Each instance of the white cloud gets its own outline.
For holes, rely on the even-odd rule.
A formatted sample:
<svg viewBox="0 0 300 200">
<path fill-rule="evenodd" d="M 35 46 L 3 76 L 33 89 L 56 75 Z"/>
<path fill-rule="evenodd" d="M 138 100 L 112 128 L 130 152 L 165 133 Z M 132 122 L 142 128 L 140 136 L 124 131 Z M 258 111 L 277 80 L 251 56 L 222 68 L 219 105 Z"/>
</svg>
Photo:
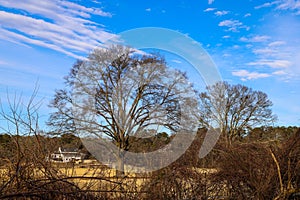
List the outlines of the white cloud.
<svg viewBox="0 0 300 200">
<path fill-rule="evenodd" d="M 253 43 L 264 42 L 268 41 L 271 37 L 270 36 L 262 35 L 256 35 L 258 36 L 254 36 L 249 38 L 245 37 L 241 37 L 240 40 L 240 41 L 245 42 L 251 42 Z"/>
<path fill-rule="evenodd" d="M 252 38 L 251 37 L 251 42 L 264 42 L 270 39 L 270 37 L 265 35 L 261 36 L 256 36 Z"/>
<path fill-rule="evenodd" d="M 0 3 L 3 7 L 19 9 L 20 13 L 14 13 L 6 11 L 0 11 L 0 38 L 16 43 L 41 46 L 55 50 L 76 58 L 80 57 L 79 54 L 85 53 L 98 46 L 101 46 L 107 40 L 116 36 L 104 30 L 102 25 L 94 23 L 89 19 L 94 15 L 105 17 L 111 17 L 112 15 L 97 8 L 90 8 L 71 2 L 58 0 L 54 0 L 34 1 L 36 0 L 10 1 L 0 0 Z"/>
<path fill-rule="evenodd" d="M 205 12 L 210 12 L 216 10 L 216 8 L 208 8 L 203 11 Z"/>
<path fill-rule="evenodd" d="M 219 26 L 227 26 L 229 27 L 234 26 L 238 26 L 243 24 L 237 20 L 225 20 L 221 22 L 220 21 Z"/>
<path fill-rule="evenodd" d="M 287 68 L 291 66 L 293 64 L 290 61 L 286 60 L 258 60 L 260 61 L 253 62 L 249 62 L 248 65 L 255 66 L 267 66 L 273 68 Z"/>
<path fill-rule="evenodd" d="M 268 2 L 261 5 L 255 7 L 255 9 L 257 9 L 269 7 L 273 6 L 273 5 L 278 3 L 278 1 L 273 1 L 275 2 Z"/>
<path fill-rule="evenodd" d="M 287 43 L 284 41 L 277 41 L 269 43 L 268 47 L 269 46 L 270 47 L 275 47 L 284 45 Z"/>
<path fill-rule="evenodd" d="M 238 71 L 233 71 L 232 74 L 234 76 L 240 77 L 242 81 L 252 80 L 262 78 L 266 78 L 271 76 L 271 75 L 266 73 L 250 72 L 246 70 L 236 70 Z"/>
<path fill-rule="evenodd" d="M 221 16 L 225 15 L 229 13 L 229 11 L 222 10 L 224 11 L 216 11 L 214 14 L 217 16 Z"/>
<path fill-rule="evenodd" d="M 246 30 L 250 30 L 248 29 L 250 28 L 244 25 L 243 24 L 243 23 L 238 20 L 223 20 L 225 21 L 221 21 L 218 25 L 221 27 L 228 27 L 228 31 L 238 32 L 239 29 L 245 28 Z"/>
<path fill-rule="evenodd" d="M 289 51 L 287 49 L 283 48 L 280 46 L 268 46 L 270 45 L 259 48 L 253 49 L 252 52 L 257 55 L 262 59 L 267 60 L 281 60 L 290 59 L 291 55 Z"/>
<path fill-rule="evenodd" d="M 295 11 L 295 12 L 298 16 L 300 13 L 300 1 L 298 0 L 280 0 L 282 1 L 278 1 L 278 7 L 277 5 L 276 9 L 281 10 L 288 10 Z"/>
<path fill-rule="evenodd" d="M 270 55 L 275 55 L 273 54 L 277 53 L 277 51 L 273 49 L 269 48 L 264 48 L 260 49 L 255 49 L 254 48 L 253 53 L 257 54 Z"/>
<path fill-rule="evenodd" d="M 226 57 L 231 57 L 232 55 L 228 53 L 225 53 L 221 56 Z"/>
<path fill-rule="evenodd" d="M 146 10 L 144 11 L 151 12 L 151 8 L 146 8 L 148 9 L 144 9 Z"/>
<path fill-rule="evenodd" d="M 31 0 L 26 0 L 14 2 L 4 0 L 0 0 L 0 2 L 3 7 L 14 8 L 26 11 L 30 13 L 37 14 L 39 14 L 46 17 L 55 18 L 59 18 L 64 17 L 60 14 L 64 14 L 66 16 L 78 16 L 86 18 L 89 18 L 91 14 L 97 15 L 105 17 L 112 17 L 111 13 L 102 11 L 101 9 L 97 8 L 90 8 L 71 2 L 65 0 L 61 1 L 57 0 L 50 1 L 50 0 L 39 1 Z"/>
<path fill-rule="evenodd" d="M 261 5 L 255 7 L 255 9 L 265 8 L 267 7 L 276 6 L 275 10 L 288 10 L 293 12 L 297 15 L 300 15 L 300 1 L 298 0 L 276 0 L 272 2 L 268 2 Z"/>
<path fill-rule="evenodd" d="M 250 17 L 251 15 L 251 13 L 247 13 L 243 16 L 246 17 Z"/>
<path fill-rule="evenodd" d="M 287 72 L 283 70 L 279 70 L 274 72 L 271 74 L 278 75 L 286 75 L 287 73 Z"/>
<path fill-rule="evenodd" d="M 92 0 L 93 3 L 97 4 L 101 4 L 102 3 L 96 0 Z"/>
<path fill-rule="evenodd" d="M 103 10 L 96 8 L 89 8 L 72 2 L 66 1 L 60 1 L 59 0 L 58 5 L 62 5 L 63 7 L 68 8 L 71 13 L 74 12 L 76 14 L 82 13 L 86 15 L 87 16 L 89 16 L 89 14 L 99 15 L 100 16 L 107 17 L 111 17 L 111 13 L 107 12 L 104 12 Z M 64 9 L 63 9 L 64 11 L 66 10 Z M 33 0 L 29 0 L 31 1 Z"/>
<path fill-rule="evenodd" d="M 230 35 L 226 35 L 221 38 L 227 39 L 230 38 Z"/>
<path fill-rule="evenodd" d="M 0 60 L 0 65 L 6 65 L 8 63 L 2 60 Z"/>
<path fill-rule="evenodd" d="M 300 78 L 300 41 L 299 37 L 300 33 L 300 29 L 299 16 L 295 15 L 296 10 L 290 11 L 292 10 L 286 10 L 287 12 L 280 11 L 280 17 L 273 11 L 274 15 L 271 15 L 263 13 L 261 17 L 265 18 L 261 22 L 259 29 L 255 29 L 253 33 L 240 37 L 239 41 L 244 42 L 244 45 L 240 44 L 240 50 L 236 50 L 231 47 L 227 47 L 226 51 L 223 51 L 221 55 L 225 53 L 229 53 L 233 55 L 240 55 L 238 56 L 233 56 L 228 59 L 228 65 L 232 65 L 232 63 L 241 63 L 249 73 L 257 72 L 257 73 L 261 72 L 275 78 L 280 81 L 299 84 Z M 239 76 L 243 72 L 245 76 L 240 78 L 247 80 L 246 71 L 239 72 L 237 68 L 233 68 L 232 71 L 236 70 L 234 74 Z M 279 5 L 283 5 L 283 1 L 279 1 L 275 6 L 274 2 L 272 9 Z M 291 5 L 290 0 L 285 0 L 287 4 Z M 222 24 L 225 25 L 230 25 L 230 22 Z M 271 6 L 269 3 L 263 6 Z M 283 10 L 284 6 L 280 8 Z M 298 1 L 300 5 L 300 0 L 298 0 Z M 292 7 L 296 9 L 296 6 Z"/>
<path fill-rule="evenodd" d="M 244 37 L 242 37 L 241 36 L 240 41 L 244 42 L 248 42 L 248 38 Z"/>
<path fill-rule="evenodd" d="M 208 0 L 208 4 L 212 4 L 214 1 L 215 0 Z"/>
<path fill-rule="evenodd" d="M 57 45 L 50 44 L 41 40 L 38 40 L 27 37 L 20 34 L 15 33 L 0 29 L 0 38 L 7 40 L 11 42 L 22 44 L 24 43 L 29 44 L 31 44 L 47 48 L 52 49 L 56 51 L 60 52 L 75 58 L 82 59 L 84 58 L 80 56 L 75 54 L 70 51 L 64 49 L 64 48 Z"/>
<path fill-rule="evenodd" d="M 299 80 L 300 69 L 299 66 L 299 55 L 296 53 L 299 52 L 299 48 L 297 40 L 292 39 L 296 37 L 284 38 L 284 40 L 279 39 L 283 37 L 276 35 L 272 35 L 272 37 L 266 36 L 258 36 L 246 38 L 245 37 L 240 39 L 242 41 L 248 42 L 253 45 L 250 48 L 255 55 L 252 60 L 255 61 L 246 62 L 246 65 L 251 66 L 260 67 L 264 69 L 269 70 L 271 74 L 280 77 L 280 80 L 287 81 L 291 81 L 291 80 L 295 81 Z M 276 38 L 280 40 L 278 40 L 272 40 L 272 38 Z M 285 41 L 286 40 L 292 40 L 290 41 Z"/>
<path fill-rule="evenodd" d="M 174 60 L 176 59 L 172 60 L 172 62 L 179 64 L 183 63 L 179 60 Z"/>
</svg>

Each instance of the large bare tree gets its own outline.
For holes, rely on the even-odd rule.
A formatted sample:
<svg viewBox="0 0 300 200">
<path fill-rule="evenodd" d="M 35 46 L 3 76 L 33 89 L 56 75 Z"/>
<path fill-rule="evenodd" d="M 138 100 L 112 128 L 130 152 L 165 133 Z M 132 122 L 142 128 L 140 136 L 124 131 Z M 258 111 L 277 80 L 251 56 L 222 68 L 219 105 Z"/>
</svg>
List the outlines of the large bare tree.
<svg viewBox="0 0 300 200">
<path fill-rule="evenodd" d="M 239 84 L 237 85 L 231 85 L 226 82 L 219 82 L 215 84 L 207 87 L 207 92 L 200 93 L 200 120 L 201 124 L 207 127 L 215 127 L 219 128 L 221 132 L 221 136 L 225 137 L 227 144 L 229 145 L 236 139 L 240 137 L 248 130 L 259 125 L 265 125 L 273 122 L 276 120 L 276 116 L 272 114 L 271 105 L 272 107 L 272 102 L 268 99 L 267 94 L 260 91 L 255 91 L 248 87 Z"/>
<path fill-rule="evenodd" d="M 54 99 L 50 105 L 57 110 L 50 117 L 49 124 L 55 128 L 57 132 L 79 132 L 84 136 L 89 136 L 110 139 L 118 149 L 117 157 L 122 158 L 128 149 L 130 136 L 140 137 L 147 133 L 156 133 L 160 131 L 175 132 L 183 126 L 181 125 L 188 123 L 183 116 L 193 112 L 186 107 L 195 108 L 198 103 L 191 98 L 193 93 L 185 75 L 178 71 L 169 69 L 165 61 L 161 56 L 148 54 L 144 55 L 138 54 L 130 48 L 121 46 L 112 46 L 106 49 L 97 49 L 92 52 L 85 61 L 78 61 L 71 70 L 70 74 L 66 78 L 66 89 L 57 91 Z M 122 159 L 119 159 L 119 170 L 124 172 L 124 166 Z M 185 108 L 185 113 L 181 112 L 183 104 Z"/>
</svg>

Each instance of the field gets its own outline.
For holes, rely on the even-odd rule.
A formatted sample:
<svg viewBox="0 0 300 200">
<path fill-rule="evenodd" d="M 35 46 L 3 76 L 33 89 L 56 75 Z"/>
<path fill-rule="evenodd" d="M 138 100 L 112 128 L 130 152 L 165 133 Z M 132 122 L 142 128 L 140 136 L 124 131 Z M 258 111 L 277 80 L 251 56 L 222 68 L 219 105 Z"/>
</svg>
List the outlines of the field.
<svg viewBox="0 0 300 200">
<path fill-rule="evenodd" d="M 54 168 L 58 171 L 58 175 L 64 179 L 75 184 L 82 190 L 86 190 L 90 191 L 99 192 L 114 193 L 115 196 L 119 192 L 123 193 L 125 190 L 127 194 L 128 193 L 138 193 L 142 192 L 142 186 L 145 186 L 151 179 L 150 175 L 144 174 L 138 174 L 127 172 L 121 179 L 116 176 L 116 169 L 111 169 L 105 166 L 97 164 L 90 165 L 88 164 L 54 163 Z M 0 178 L 4 183 L 10 179 L 8 169 L 0 168 Z M 194 169 L 198 173 L 213 173 L 217 170 L 211 169 Z M 43 176 L 43 171 L 39 169 L 34 170 L 36 176 Z"/>
</svg>

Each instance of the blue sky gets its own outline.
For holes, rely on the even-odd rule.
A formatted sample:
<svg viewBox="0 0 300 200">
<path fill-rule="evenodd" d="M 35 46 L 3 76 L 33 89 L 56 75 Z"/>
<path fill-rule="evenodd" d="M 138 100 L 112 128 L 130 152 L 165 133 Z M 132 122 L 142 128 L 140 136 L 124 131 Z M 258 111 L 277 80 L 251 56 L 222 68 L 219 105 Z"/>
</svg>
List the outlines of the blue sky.
<svg viewBox="0 0 300 200">
<path fill-rule="evenodd" d="M 0 0 L 0 95 L 4 108 L 7 104 L 7 94 L 22 93 L 24 100 L 29 97 L 37 81 L 39 86 L 39 94 L 38 98 L 42 98 L 44 103 L 41 109 L 42 120 L 47 119 L 48 110 L 47 105 L 54 94 L 54 90 L 63 87 L 63 78 L 67 73 L 76 59 L 85 57 L 93 48 L 102 46 L 105 41 L 121 32 L 131 29 L 145 27 L 160 27 L 175 30 L 187 35 L 200 43 L 213 59 L 219 70 L 223 79 L 232 84 L 240 83 L 266 93 L 274 104 L 273 110 L 279 119 L 276 125 L 295 125 L 300 126 L 300 25 L 300 0 L 242 0 L 238 1 L 228 0 L 166 0 L 156 1 L 142 0 L 138 1 L 134 0 L 97 0 L 91 1 L 75 0 L 71 1 L 61 0 L 45 0 L 41 1 L 33 0 Z"/>
</svg>

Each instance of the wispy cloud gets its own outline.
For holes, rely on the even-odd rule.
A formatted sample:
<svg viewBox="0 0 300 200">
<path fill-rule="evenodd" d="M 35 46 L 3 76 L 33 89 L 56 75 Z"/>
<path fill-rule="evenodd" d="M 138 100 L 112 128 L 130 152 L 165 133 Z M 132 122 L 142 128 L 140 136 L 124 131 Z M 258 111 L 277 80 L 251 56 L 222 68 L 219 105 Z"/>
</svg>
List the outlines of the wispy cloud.
<svg viewBox="0 0 300 200">
<path fill-rule="evenodd" d="M 261 5 L 256 6 L 255 9 L 259 9 L 264 8 L 275 6 L 275 10 L 286 10 L 294 12 L 294 14 L 299 15 L 300 15 L 300 1 L 298 0 L 276 0 L 274 1 L 265 3 Z"/>
<path fill-rule="evenodd" d="M 146 10 L 144 11 L 151 12 L 151 8 L 146 8 L 148 9 L 144 9 Z"/>
<path fill-rule="evenodd" d="M 264 42 L 270 39 L 270 36 L 263 35 L 261 36 L 256 36 L 250 39 L 251 42 Z"/>
<path fill-rule="evenodd" d="M 8 63 L 2 60 L 0 60 L 0 65 L 6 65 Z"/>
<path fill-rule="evenodd" d="M 245 42 L 250 42 L 255 43 L 260 42 L 264 42 L 268 41 L 271 37 L 266 35 L 255 35 L 257 36 L 250 37 L 246 38 L 248 37 L 242 37 L 241 36 L 240 41 Z"/>
<path fill-rule="evenodd" d="M 279 75 L 280 76 L 288 74 L 287 73 L 287 72 L 283 70 L 279 70 L 272 73 L 274 75 Z"/>
<path fill-rule="evenodd" d="M 208 4 L 212 4 L 215 0 L 208 0 Z"/>
<path fill-rule="evenodd" d="M 13 8 L 23 10 L 29 13 L 38 14 L 39 14 L 46 17 L 53 18 L 60 18 L 63 16 L 60 14 L 65 14 L 65 16 L 79 16 L 84 18 L 88 18 L 92 15 L 90 14 L 106 17 L 112 17 L 111 13 L 102 11 L 101 9 L 97 8 L 90 8 L 71 2 L 65 0 L 61 1 L 57 0 L 50 1 L 50 0 L 39 1 L 30 0 L 26 0 L 14 2 L 4 0 L 0 0 L 1 6 L 9 8 Z"/>
<path fill-rule="evenodd" d="M 282 68 L 286 68 L 290 67 L 292 63 L 290 61 L 286 60 L 258 60 L 260 61 L 253 62 L 249 62 L 248 65 L 255 66 L 267 66 L 273 68 L 279 69 Z"/>
<path fill-rule="evenodd" d="M 298 0 L 281 0 L 276 2 L 279 2 L 276 4 L 278 4 L 276 8 L 276 9 L 281 10 L 286 10 L 293 11 L 296 15 L 300 15 L 300 1 Z"/>
<path fill-rule="evenodd" d="M 228 11 L 222 10 L 224 11 L 216 11 L 214 14 L 217 16 L 221 16 L 226 15 L 230 12 Z"/>
<path fill-rule="evenodd" d="M 216 10 L 216 8 L 208 8 L 203 11 L 205 12 L 210 12 Z"/>
<path fill-rule="evenodd" d="M 172 62 L 179 64 L 183 63 L 179 60 L 173 59 Z"/>
<path fill-rule="evenodd" d="M 233 71 L 232 74 L 234 76 L 240 77 L 242 81 L 252 80 L 257 79 L 270 77 L 271 75 L 266 73 L 250 72 L 247 70 L 236 70 L 238 71 Z"/>
<path fill-rule="evenodd" d="M 251 13 L 247 13 L 243 16 L 246 17 L 250 17 L 251 15 Z"/>
<path fill-rule="evenodd" d="M 273 5 L 278 3 L 280 1 L 274 1 L 272 2 L 267 2 L 261 5 L 256 6 L 255 9 L 258 9 L 265 8 L 273 6 Z"/>
<path fill-rule="evenodd" d="M 263 48 L 259 49 L 255 49 L 254 48 L 253 53 L 263 55 L 269 55 L 270 56 L 275 54 L 276 52 L 277 54 L 277 51 L 271 48 Z"/>
<path fill-rule="evenodd" d="M 225 21 L 221 21 L 218 25 L 221 27 L 227 27 L 228 29 L 228 31 L 238 32 L 239 29 L 244 29 L 248 30 L 251 29 L 247 26 L 243 25 L 243 23 L 238 20 L 223 20 Z"/>
<path fill-rule="evenodd" d="M 276 41 L 269 43 L 269 45 L 267 46 L 271 47 L 275 47 L 284 45 L 287 43 L 284 41 Z"/>
<path fill-rule="evenodd" d="M 256 48 L 252 49 L 252 52 L 260 57 L 260 59 L 269 60 L 289 60 L 291 56 L 290 52 L 284 48 L 283 48 L 280 46 L 265 46 L 267 47 Z"/>
<path fill-rule="evenodd" d="M 97 4 L 101 4 L 102 3 L 96 0 L 92 0 L 93 3 Z"/>
<path fill-rule="evenodd" d="M 105 12 L 98 8 L 89 8 L 69 1 L 51 0 L 37 1 L 33 0 L 13 1 L 0 0 L 0 4 L 4 7 L 18 9 L 21 11 L 17 13 L 6 11 L 0 11 L 0 38 L 13 42 L 24 44 L 40 46 L 58 51 L 73 57 L 79 57 L 80 54 L 85 53 L 98 46 L 100 46 L 108 39 L 115 37 L 115 35 L 106 31 L 101 24 L 97 24 L 89 19 L 94 15 L 105 17 L 109 17 L 113 16 L 109 12 Z"/>
</svg>

